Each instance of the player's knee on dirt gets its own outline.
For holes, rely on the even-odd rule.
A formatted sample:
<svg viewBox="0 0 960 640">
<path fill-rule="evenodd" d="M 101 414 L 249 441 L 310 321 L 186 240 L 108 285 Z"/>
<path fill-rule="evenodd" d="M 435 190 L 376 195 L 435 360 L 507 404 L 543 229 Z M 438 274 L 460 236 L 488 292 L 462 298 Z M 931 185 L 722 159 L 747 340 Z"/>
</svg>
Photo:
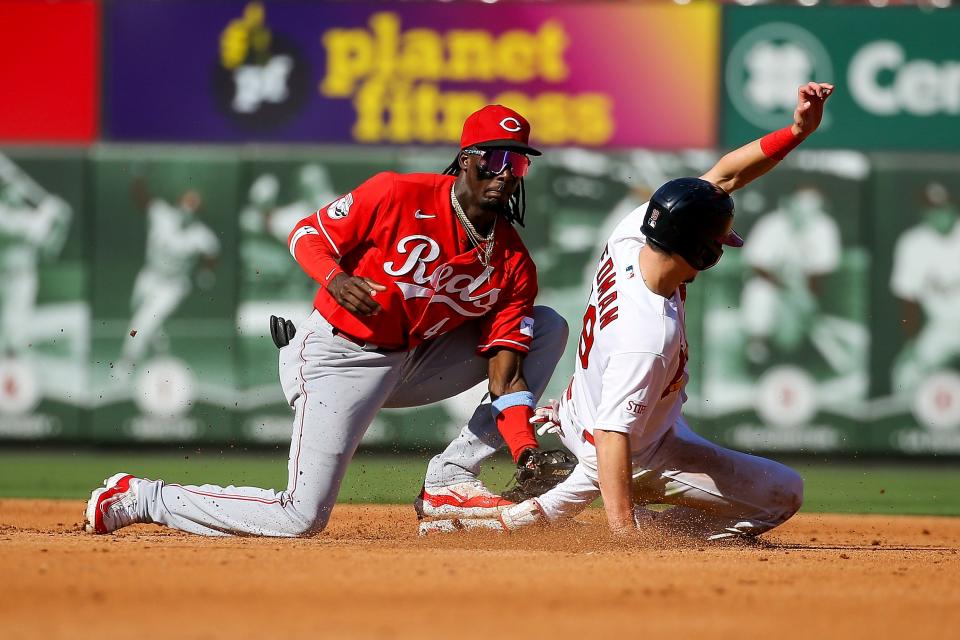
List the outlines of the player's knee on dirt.
<svg viewBox="0 0 960 640">
<path fill-rule="evenodd" d="M 294 509 L 289 526 L 289 531 L 290 537 L 307 537 L 322 532 L 326 527 L 329 521 L 331 508 L 319 507 L 311 509 Z"/>
<path fill-rule="evenodd" d="M 784 522 L 798 512 L 802 505 L 803 499 L 803 480 L 799 473 L 784 465 L 779 465 L 777 478 L 772 488 L 770 506 L 774 513 L 773 519 L 778 523 Z"/>
</svg>

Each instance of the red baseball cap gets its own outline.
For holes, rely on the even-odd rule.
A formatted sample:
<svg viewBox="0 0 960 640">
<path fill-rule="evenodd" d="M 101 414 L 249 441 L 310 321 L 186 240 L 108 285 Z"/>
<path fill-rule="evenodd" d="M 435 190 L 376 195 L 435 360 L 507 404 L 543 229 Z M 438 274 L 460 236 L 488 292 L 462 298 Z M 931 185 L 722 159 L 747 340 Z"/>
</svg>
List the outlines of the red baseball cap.
<svg viewBox="0 0 960 640">
<path fill-rule="evenodd" d="M 469 116 L 464 123 L 461 140 L 461 150 L 468 147 L 485 148 L 501 148 L 536 156 L 542 155 L 541 151 L 529 146 L 530 124 L 525 118 L 515 111 L 502 105 L 487 105 Z"/>
</svg>

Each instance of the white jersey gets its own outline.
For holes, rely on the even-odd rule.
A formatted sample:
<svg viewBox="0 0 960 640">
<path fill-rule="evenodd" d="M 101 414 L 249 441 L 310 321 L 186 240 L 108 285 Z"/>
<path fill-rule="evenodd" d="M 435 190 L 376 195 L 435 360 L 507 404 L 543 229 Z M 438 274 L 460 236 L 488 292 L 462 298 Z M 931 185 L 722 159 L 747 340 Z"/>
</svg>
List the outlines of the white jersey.
<svg viewBox="0 0 960 640">
<path fill-rule="evenodd" d="M 960 222 L 957 222 L 949 233 L 942 234 L 925 225 L 918 225 L 904 232 L 897 241 L 894 253 L 894 261 L 891 279 L 891 290 L 898 298 L 918 302 L 931 320 L 956 322 L 960 317 Z"/>
<path fill-rule="evenodd" d="M 798 274 L 809 276 L 826 274 L 835 271 L 839 264 L 842 250 L 839 231 L 835 222 L 829 215 L 817 210 L 807 211 L 802 219 L 796 220 L 784 211 L 777 210 L 760 218 L 747 236 L 742 253 L 744 261 L 749 265 L 775 274 L 783 283 Z"/>
<path fill-rule="evenodd" d="M 635 467 L 642 464 L 680 415 L 684 398 L 683 389 L 688 377 L 686 369 L 687 349 L 684 321 L 684 292 L 680 288 L 668 299 L 649 291 L 640 273 L 639 253 L 646 240 L 640 230 L 647 203 L 625 217 L 609 238 L 596 272 L 579 342 L 574 376 L 561 401 L 561 424 L 578 432 L 583 440 L 592 442 L 595 429 L 628 433 Z M 580 459 L 588 473 L 597 473 L 596 455 L 594 447 L 583 447 Z"/>
<path fill-rule="evenodd" d="M 162 200 L 157 199 L 150 202 L 147 212 L 149 224 L 147 240 L 145 268 L 157 274 L 179 279 L 188 279 L 199 257 L 203 256 L 212 257 L 219 253 L 220 244 L 215 234 L 206 226 L 181 209 L 173 206 Z"/>
</svg>

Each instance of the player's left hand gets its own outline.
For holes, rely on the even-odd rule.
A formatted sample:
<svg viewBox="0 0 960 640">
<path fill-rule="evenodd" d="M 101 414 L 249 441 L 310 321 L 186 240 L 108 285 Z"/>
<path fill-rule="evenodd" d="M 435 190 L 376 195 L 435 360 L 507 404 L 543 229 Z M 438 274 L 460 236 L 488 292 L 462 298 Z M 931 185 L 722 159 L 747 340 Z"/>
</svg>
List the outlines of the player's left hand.
<svg viewBox="0 0 960 640">
<path fill-rule="evenodd" d="M 512 502 L 519 503 L 539 496 L 553 488 L 572 474 L 577 465 L 577 458 L 565 450 L 551 450 L 527 449 L 520 454 L 515 474 L 510 483 L 516 486 L 501 493 L 502 497 Z"/>
<path fill-rule="evenodd" d="M 537 427 L 537 435 L 543 436 L 549 433 L 564 436 L 558 413 L 559 403 L 556 399 L 549 399 L 546 405 L 542 406 L 536 408 L 533 416 L 529 419 L 529 423 Z"/>
<path fill-rule="evenodd" d="M 795 136 L 806 137 L 815 131 L 819 126 L 822 120 L 824 104 L 834 90 L 834 85 L 826 83 L 809 82 L 798 89 L 798 100 L 794 115 L 794 122 L 792 126 L 792 130 Z"/>
</svg>

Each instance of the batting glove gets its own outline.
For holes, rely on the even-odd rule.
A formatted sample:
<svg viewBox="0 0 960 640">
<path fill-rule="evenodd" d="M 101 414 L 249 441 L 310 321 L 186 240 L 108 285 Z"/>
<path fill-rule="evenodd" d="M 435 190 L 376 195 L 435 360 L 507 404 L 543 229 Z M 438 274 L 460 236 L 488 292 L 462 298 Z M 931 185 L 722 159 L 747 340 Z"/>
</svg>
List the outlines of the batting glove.
<svg viewBox="0 0 960 640">
<path fill-rule="evenodd" d="M 546 518 L 538 502 L 534 499 L 530 499 L 523 502 L 509 506 L 501 511 L 499 515 L 499 520 L 503 528 L 508 531 L 512 531 L 523 527 L 545 522 Z"/>
<path fill-rule="evenodd" d="M 559 402 L 554 399 L 549 399 L 546 405 L 536 408 L 533 415 L 528 421 L 535 426 L 539 425 L 537 429 L 537 435 L 543 436 L 549 433 L 556 434 L 560 436 L 564 435 L 560 422 L 559 413 Z"/>
</svg>

